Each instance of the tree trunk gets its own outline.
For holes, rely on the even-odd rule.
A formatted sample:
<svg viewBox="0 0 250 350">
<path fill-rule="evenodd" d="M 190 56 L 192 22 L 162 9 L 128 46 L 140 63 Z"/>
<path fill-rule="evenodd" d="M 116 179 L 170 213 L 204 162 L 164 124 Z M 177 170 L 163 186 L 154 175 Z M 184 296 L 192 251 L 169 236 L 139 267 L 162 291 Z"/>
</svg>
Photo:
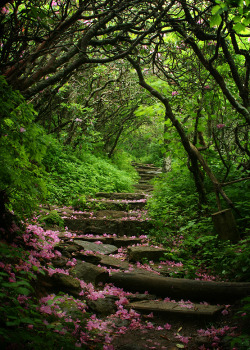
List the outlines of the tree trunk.
<svg viewBox="0 0 250 350">
<path fill-rule="evenodd" d="M 224 303 L 226 302 L 235 301 L 247 296 L 250 294 L 250 283 L 246 282 L 215 282 L 166 277 L 158 276 L 151 273 L 141 273 L 133 272 L 129 273 L 120 272 L 114 273 L 110 276 L 110 282 L 121 288 L 123 288 L 128 291 L 136 291 L 143 292 L 147 291 L 152 294 L 163 297 L 179 298 L 180 299 L 185 298 L 185 300 L 200 301 L 207 301 L 219 303 L 220 302 Z"/>
<path fill-rule="evenodd" d="M 213 214 L 212 213 L 212 217 L 214 225 L 220 239 L 225 240 L 229 240 L 235 243 L 239 240 L 239 233 L 237 228 L 235 219 L 231 210 L 232 209 L 226 209 Z"/>
</svg>

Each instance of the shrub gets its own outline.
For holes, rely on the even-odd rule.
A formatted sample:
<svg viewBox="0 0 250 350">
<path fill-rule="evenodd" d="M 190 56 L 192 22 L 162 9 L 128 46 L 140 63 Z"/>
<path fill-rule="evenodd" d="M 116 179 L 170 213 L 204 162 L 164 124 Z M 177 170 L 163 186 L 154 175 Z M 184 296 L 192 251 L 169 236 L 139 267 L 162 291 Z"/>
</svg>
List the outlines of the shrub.
<svg viewBox="0 0 250 350">
<path fill-rule="evenodd" d="M 46 150 L 46 137 L 42 128 L 34 122 L 36 114 L 31 104 L 27 103 L 18 91 L 13 91 L 2 76 L 0 76 L 0 109 L 1 113 L 0 124 L 0 186 L 1 190 L 0 195 L 0 202 L 5 204 L 5 208 L 0 207 L 2 211 L 6 210 L 6 206 L 14 211 L 22 217 L 30 211 L 46 194 L 46 188 L 43 176 L 43 170 L 41 163 Z"/>
</svg>

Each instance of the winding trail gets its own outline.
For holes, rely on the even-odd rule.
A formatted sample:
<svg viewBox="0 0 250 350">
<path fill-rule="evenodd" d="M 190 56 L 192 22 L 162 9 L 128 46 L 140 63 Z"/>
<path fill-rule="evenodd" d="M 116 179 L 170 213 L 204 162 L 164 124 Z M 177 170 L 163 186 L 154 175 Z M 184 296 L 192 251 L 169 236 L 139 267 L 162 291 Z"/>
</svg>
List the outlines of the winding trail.
<svg viewBox="0 0 250 350">
<path fill-rule="evenodd" d="M 210 343 L 215 341 L 216 332 L 212 335 L 198 330 L 202 328 L 207 328 L 211 321 L 219 321 L 222 329 L 226 319 L 221 315 L 228 313 L 226 303 L 233 303 L 244 296 L 250 294 L 250 283 L 238 283 L 208 282 L 174 278 L 175 271 L 180 272 L 181 266 L 164 258 L 166 251 L 162 246 L 151 246 L 147 234 L 152 225 L 148 218 L 145 208 L 147 199 L 154 187 L 150 181 L 161 173 L 160 169 L 153 166 L 133 163 L 140 176 L 140 180 L 136 187 L 136 193 L 97 193 L 95 198 L 89 200 L 84 210 L 57 209 L 63 218 L 68 230 L 60 234 L 61 242 L 54 247 L 61 252 L 62 256 L 52 262 L 55 268 L 63 268 L 74 258 L 74 262 L 67 277 L 56 274 L 49 278 L 47 277 L 40 281 L 42 293 L 43 287 L 48 292 L 66 292 L 75 296 L 81 295 L 81 288 L 76 281 L 81 280 L 85 283 L 91 283 L 101 296 L 88 301 L 88 309 L 102 320 L 113 320 L 114 336 L 109 349 L 123 350 L 162 349 L 208 349 Z M 123 290 L 125 294 L 121 297 L 108 295 L 104 293 L 106 286 L 114 286 Z M 227 343 L 221 343 L 218 337 L 218 349 L 227 349 Z M 145 326 L 138 326 L 139 319 Z"/>
</svg>

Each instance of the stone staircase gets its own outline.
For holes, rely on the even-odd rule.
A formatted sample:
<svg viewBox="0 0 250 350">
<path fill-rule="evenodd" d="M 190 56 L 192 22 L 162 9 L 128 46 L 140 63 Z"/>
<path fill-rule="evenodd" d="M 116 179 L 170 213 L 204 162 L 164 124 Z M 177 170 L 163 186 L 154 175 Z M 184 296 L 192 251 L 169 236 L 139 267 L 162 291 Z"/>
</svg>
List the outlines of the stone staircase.
<svg viewBox="0 0 250 350">
<path fill-rule="evenodd" d="M 140 177 L 139 182 L 135 187 L 137 191 L 141 191 L 146 193 L 150 193 L 153 189 L 153 185 L 149 182 L 157 176 L 161 174 L 161 168 L 153 166 L 154 165 L 149 164 L 145 164 L 133 162 L 132 164 L 135 168 L 139 174 Z"/>
<path fill-rule="evenodd" d="M 161 173 L 160 169 L 153 166 L 133 163 L 140 176 L 139 184 L 135 186 L 138 193 L 97 193 L 94 199 L 89 200 L 90 210 L 57 209 L 64 220 L 67 231 L 60 234 L 61 242 L 54 248 L 61 252 L 62 256 L 54 260 L 53 264 L 55 268 L 64 268 L 70 259 L 76 259 L 77 264 L 69 270 L 69 274 L 67 278 L 57 275 L 41 284 L 45 283 L 47 291 L 60 290 L 76 296 L 81 290 L 76 278 L 92 284 L 100 289 L 99 283 L 114 285 L 130 293 L 125 309 L 134 310 L 145 316 L 152 313 L 158 317 L 154 320 L 160 326 L 165 319 L 174 320 L 176 326 L 182 324 L 184 335 L 194 328 L 199 329 L 203 325 L 221 316 L 221 312 L 225 309 L 224 304 L 242 298 L 250 293 L 250 283 L 209 282 L 188 280 L 183 278 L 173 278 L 175 271 L 180 273 L 180 265 L 164 260 L 166 251 L 163 247 L 151 245 L 146 236 L 152 225 L 149 220 L 145 208 L 147 197 L 154 187 L 149 181 Z M 101 317 L 106 317 L 115 312 L 117 299 L 103 298 L 105 299 L 88 302 L 89 309 Z M 133 343 L 133 337 L 131 332 L 130 341 L 126 340 L 126 335 L 118 337 L 114 342 L 115 349 L 144 349 L 143 345 L 136 347 Z M 164 341 L 170 345 L 166 349 L 175 349 L 182 348 L 182 344 L 176 347 L 174 342 L 167 342 L 163 335 L 159 346 L 153 349 L 164 349 Z M 195 338 L 190 349 L 198 349 L 200 340 Z"/>
</svg>

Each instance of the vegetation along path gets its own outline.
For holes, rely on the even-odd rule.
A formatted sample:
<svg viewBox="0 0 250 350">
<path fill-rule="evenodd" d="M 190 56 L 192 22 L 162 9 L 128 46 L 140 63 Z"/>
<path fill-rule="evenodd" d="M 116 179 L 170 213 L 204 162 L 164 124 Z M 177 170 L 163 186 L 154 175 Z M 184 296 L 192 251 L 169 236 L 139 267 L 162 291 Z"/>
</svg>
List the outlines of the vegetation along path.
<svg viewBox="0 0 250 350">
<path fill-rule="evenodd" d="M 250 144 L 249 139 L 250 113 L 250 0 L 209 0 L 203 1 L 181 0 L 87 0 L 0 0 L 0 342 L 2 350 L 55 350 L 93 349 L 97 350 L 142 349 L 250 350 Z"/>
<path fill-rule="evenodd" d="M 183 268 L 182 264 L 166 259 L 167 250 L 161 246 L 152 245 L 147 236 L 151 226 L 145 208 L 146 202 L 152 188 L 150 180 L 160 173 L 160 169 L 150 165 L 133 164 L 141 176 L 135 193 L 97 193 L 95 197 L 83 204 L 79 203 L 75 208 L 42 208 L 42 216 L 47 211 L 48 217 L 56 210 L 64 221 L 67 229 L 59 232 L 47 230 L 30 225 L 24 238 L 26 245 L 35 248 L 39 269 L 42 264 L 44 273 L 40 274 L 35 284 L 36 293 L 40 301 L 40 309 L 44 315 L 53 319 L 61 334 L 72 328 L 76 347 L 91 349 L 183 349 L 231 349 L 226 336 L 234 336 L 240 331 L 231 320 L 233 303 L 250 293 L 250 283 L 220 282 L 186 279 L 173 277 Z"/>
</svg>

